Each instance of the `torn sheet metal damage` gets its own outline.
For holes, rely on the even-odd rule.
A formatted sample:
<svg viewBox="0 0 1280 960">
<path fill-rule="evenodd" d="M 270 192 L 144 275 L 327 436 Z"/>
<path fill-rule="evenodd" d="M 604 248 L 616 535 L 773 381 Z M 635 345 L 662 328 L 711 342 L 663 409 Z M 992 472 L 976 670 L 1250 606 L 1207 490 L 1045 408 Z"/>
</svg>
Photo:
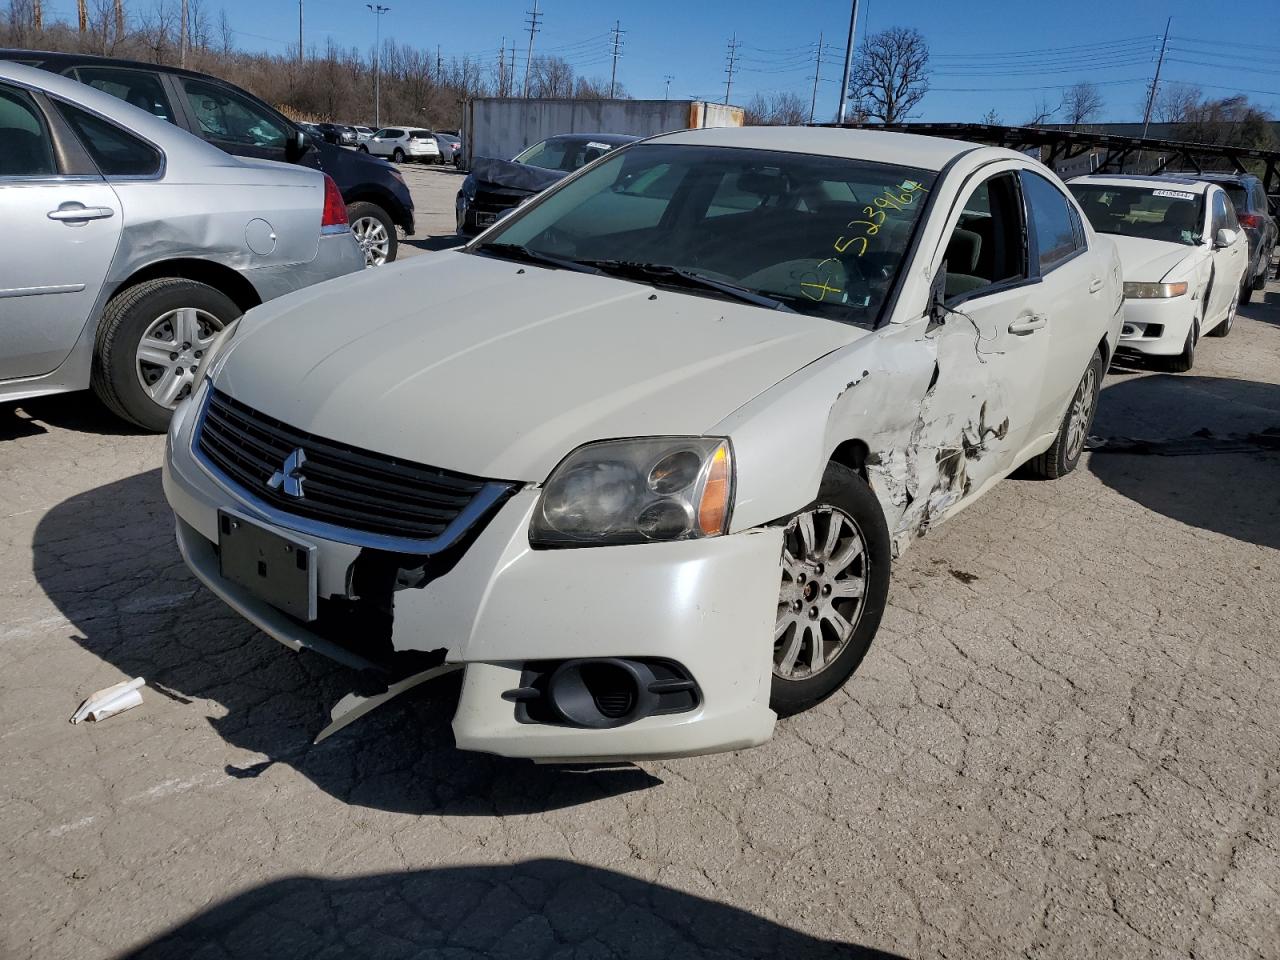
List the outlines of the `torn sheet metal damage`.
<svg viewBox="0 0 1280 960">
<path fill-rule="evenodd" d="M 871 382 L 872 386 L 861 388 L 869 394 L 885 388 L 891 395 L 874 397 L 882 427 L 866 438 L 869 450 L 865 469 L 885 511 L 891 532 L 894 556 L 900 555 L 913 539 L 920 537 L 999 469 L 998 458 L 991 455 L 991 445 L 1007 438 L 1010 424 L 1004 390 L 983 361 L 984 340 L 978 327 L 948 323 L 915 340 L 906 341 L 883 353 L 888 361 L 878 377 L 872 374 L 857 383 Z M 907 415 L 894 420 L 889 418 L 895 409 Z M 903 376 L 904 370 L 914 370 L 918 376 Z M 847 428 L 857 431 L 859 424 L 850 423 Z"/>
</svg>

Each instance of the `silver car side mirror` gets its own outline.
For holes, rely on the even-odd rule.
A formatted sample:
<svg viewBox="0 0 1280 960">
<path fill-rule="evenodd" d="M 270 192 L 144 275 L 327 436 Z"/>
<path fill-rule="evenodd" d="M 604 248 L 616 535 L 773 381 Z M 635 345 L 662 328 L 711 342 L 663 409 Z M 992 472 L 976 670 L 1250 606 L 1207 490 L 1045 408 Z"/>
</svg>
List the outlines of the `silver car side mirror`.
<svg viewBox="0 0 1280 960">
<path fill-rule="evenodd" d="M 1217 231 L 1214 241 L 1215 248 L 1224 248 L 1231 245 L 1235 240 L 1237 236 L 1236 231 L 1226 228 L 1222 228 Z"/>
</svg>

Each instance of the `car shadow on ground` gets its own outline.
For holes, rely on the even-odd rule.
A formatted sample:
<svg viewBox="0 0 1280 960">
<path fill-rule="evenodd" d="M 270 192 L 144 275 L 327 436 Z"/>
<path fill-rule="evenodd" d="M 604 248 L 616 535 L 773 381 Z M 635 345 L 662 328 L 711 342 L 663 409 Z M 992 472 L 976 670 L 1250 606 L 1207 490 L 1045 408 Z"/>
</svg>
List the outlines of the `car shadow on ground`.
<svg viewBox="0 0 1280 960">
<path fill-rule="evenodd" d="M 1280 549 L 1280 385 L 1192 375 L 1157 374 L 1112 381 L 1103 390 L 1092 432 L 1094 441 L 1104 441 L 1089 457 L 1088 469 L 1109 487 L 1153 511 L 1195 527 L 1220 533 L 1247 542 Z"/>
<path fill-rule="evenodd" d="M 897 955 L 870 948 L 814 938 L 740 909 L 610 871 L 557 860 L 537 860 L 505 866 L 468 866 L 340 879 L 293 877 L 248 890 L 200 914 L 128 955 L 146 960 L 208 956 L 237 958 L 342 956 L 350 958 L 416 956 L 543 958 L 642 957 L 820 960 L 903 960 Z"/>
<path fill-rule="evenodd" d="M 487 816 L 545 811 L 653 787 L 662 781 L 630 764 L 591 769 L 548 766 L 455 750 L 450 723 L 460 688 L 456 674 L 409 691 L 317 746 L 311 741 L 329 720 L 328 711 L 345 693 L 367 686 L 359 674 L 316 655 L 292 653 L 245 622 L 193 578 L 181 560 L 174 540 L 172 515 L 164 499 L 158 469 L 90 490 L 58 504 L 42 518 L 33 537 L 34 575 L 44 591 L 79 632 L 73 639 L 127 676 L 139 676 L 171 702 L 157 709 L 190 712 L 177 719 L 159 718 L 159 722 L 187 723 L 201 715 L 226 742 L 242 751 L 224 770 L 234 778 L 254 778 L 276 763 L 288 764 L 343 802 L 397 812 Z M 216 701 L 224 710 L 210 710 L 207 701 Z"/>
<path fill-rule="evenodd" d="M 86 390 L 28 399 L 14 402 L 0 403 L 0 441 L 18 436 L 27 436 L 46 432 L 46 424 L 80 432 L 109 436 L 131 436 L 142 435 L 148 432 L 113 415 L 98 399 L 92 391 Z"/>
</svg>

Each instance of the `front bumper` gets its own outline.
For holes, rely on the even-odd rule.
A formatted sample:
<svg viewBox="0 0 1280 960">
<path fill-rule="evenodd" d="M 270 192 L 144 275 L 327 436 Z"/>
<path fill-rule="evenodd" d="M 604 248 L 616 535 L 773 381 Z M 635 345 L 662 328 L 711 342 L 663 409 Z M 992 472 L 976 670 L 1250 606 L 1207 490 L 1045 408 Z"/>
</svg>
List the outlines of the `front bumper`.
<svg viewBox="0 0 1280 960">
<path fill-rule="evenodd" d="M 769 529 L 701 541 L 582 549 L 532 550 L 527 543 L 528 520 L 540 493 L 524 488 L 506 500 L 449 570 L 422 585 L 395 589 L 390 640 L 395 652 L 444 650 L 445 661 L 467 667 L 453 728 L 459 748 L 541 760 L 622 760 L 682 756 L 738 749 L 762 743 L 771 736 L 775 718 L 770 708 L 772 628 L 776 611 L 782 531 Z M 293 650 L 311 649 L 353 666 L 366 666 L 357 636 L 338 643 L 220 577 L 217 552 L 217 511 L 225 508 L 316 546 L 319 594 L 323 599 L 347 597 L 360 546 L 312 536 L 271 523 L 249 498 L 218 476 L 191 452 L 192 433 L 203 391 L 175 414 L 165 458 L 164 489 L 177 517 L 178 544 L 189 567 L 221 598 L 265 632 Z M 599 729 L 518 720 L 516 705 L 502 695 L 521 686 L 522 671 L 529 662 L 606 657 L 662 659 L 679 663 L 698 684 L 700 703 L 690 711 L 647 716 L 622 726 Z"/>
<path fill-rule="evenodd" d="M 1183 351 L 1188 333 L 1201 306 L 1199 301 L 1188 294 L 1179 297 L 1147 300 L 1125 299 L 1124 314 L 1118 349 L 1137 352 L 1149 355 L 1168 356 L 1179 354 Z"/>
<path fill-rule="evenodd" d="M 263 302 L 330 279 L 362 271 L 365 266 L 362 250 L 349 229 L 338 233 L 321 235 L 316 256 L 310 262 L 267 266 L 245 271 L 245 276 L 252 284 Z"/>
</svg>

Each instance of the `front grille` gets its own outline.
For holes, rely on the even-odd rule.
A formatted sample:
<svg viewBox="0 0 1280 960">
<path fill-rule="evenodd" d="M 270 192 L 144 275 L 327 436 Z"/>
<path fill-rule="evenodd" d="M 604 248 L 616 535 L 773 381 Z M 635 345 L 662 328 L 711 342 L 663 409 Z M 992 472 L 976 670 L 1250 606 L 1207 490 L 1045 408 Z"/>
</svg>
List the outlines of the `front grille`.
<svg viewBox="0 0 1280 960">
<path fill-rule="evenodd" d="M 207 461 L 259 501 L 286 513 L 376 535 L 413 540 L 434 540 L 442 535 L 477 498 L 493 503 L 495 486 L 501 494 L 511 486 L 415 463 L 312 435 L 261 413 L 216 390 L 210 389 L 196 439 L 197 448 Z M 292 453 L 300 448 L 306 456 L 300 468 L 302 497 L 287 494 L 282 483 L 274 489 L 269 483 Z"/>
</svg>

